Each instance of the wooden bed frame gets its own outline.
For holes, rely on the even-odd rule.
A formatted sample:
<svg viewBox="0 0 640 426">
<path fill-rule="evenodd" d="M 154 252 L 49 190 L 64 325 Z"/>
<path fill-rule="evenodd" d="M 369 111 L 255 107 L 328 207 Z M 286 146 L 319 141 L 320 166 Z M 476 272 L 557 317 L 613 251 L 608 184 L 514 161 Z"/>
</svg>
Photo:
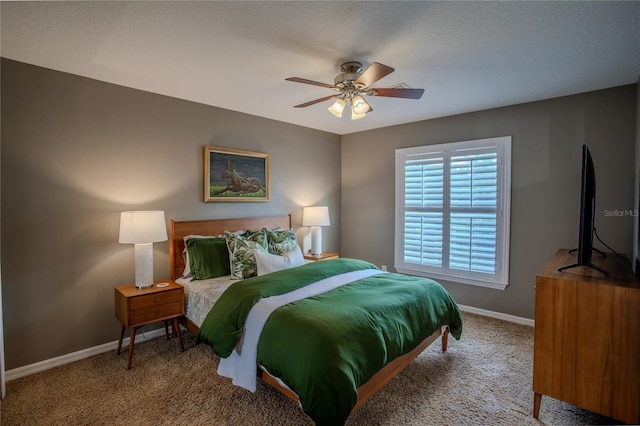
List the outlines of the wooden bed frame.
<svg viewBox="0 0 640 426">
<path fill-rule="evenodd" d="M 184 237 L 188 235 L 221 235 L 224 231 L 251 230 L 259 230 L 263 227 L 289 229 L 291 228 L 291 216 L 272 216 L 270 217 L 201 220 L 191 221 L 177 221 L 171 220 L 169 224 L 169 234 L 170 278 L 174 280 L 180 277 L 185 266 L 182 254 L 184 247 Z M 447 350 L 449 327 L 443 327 L 438 329 L 424 340 L 414 349 L 390 362 L 358 389 L 358 400 L 352 411 L 357 409 L 387 383 L 397 375 L 427 347 L 442 335 L 442 351 Z M 289 389 L 283 386 L 272 376 L 258 367 L 258 375 L 262 380 L 293 400 L 299 402 L 297 395 Z M 198 326 L 185 318 L 183 324 L 194 334 L 198 334 Z"/>
</svg>

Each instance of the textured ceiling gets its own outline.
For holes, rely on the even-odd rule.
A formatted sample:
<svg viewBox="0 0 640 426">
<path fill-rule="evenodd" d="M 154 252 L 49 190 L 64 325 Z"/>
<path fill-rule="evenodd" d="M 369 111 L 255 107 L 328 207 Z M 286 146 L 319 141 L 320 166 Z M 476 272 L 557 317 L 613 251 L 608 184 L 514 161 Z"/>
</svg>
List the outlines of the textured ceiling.
<svg viewBox="0 0 640 426">
<path fill-rule="evenodd" d="M 335 133 L 344 134 L 386 126 L 589 91 L 637 82 L 640 74 L 640 2 L 236 2 L 55 2 L 1 2 L 1 53 L 3 57 L 113 83 Z M 284 81 L 291 75 L 332 84 L 342 62 L 356 59 L 366 66 L 375 61 L 394 67 L 396 71 L 374 85 L 378 87 L 392 87 L 402 83 L 426 91 L 421 100 L 368 98 L 374 110 L 362 120 L 338 119 L 327 111 L 330 101 L 297 110 L 292 106 L 334 93 L 330 89 Z"/>
</svg>

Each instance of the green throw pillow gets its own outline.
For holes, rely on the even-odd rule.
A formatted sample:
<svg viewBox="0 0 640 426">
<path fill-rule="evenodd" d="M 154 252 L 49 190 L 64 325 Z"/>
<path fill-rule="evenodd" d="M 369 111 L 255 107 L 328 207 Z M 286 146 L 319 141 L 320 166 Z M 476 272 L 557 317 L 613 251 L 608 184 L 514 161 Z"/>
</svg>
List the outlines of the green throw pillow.
<svg viewBox="0 0 640 426">
<path fill-rule="evenodd" d="M 263 227 L 263 231 L 266 233 L 268 241 L 268 252 L 272 254 L 282 255 L 290 252 L 298 245 L 297 236 L 293 230 L 271 230 Z"/>
<path fill-rule="evenodd" d="M 194 280 L 202 280 L 221 276 L 230 275 L 230 270 L 229 253 L 225 238 L 216 237 L 210 238 L 193 238 L 186 241 L 186 245 L 187 249 L 191 272 Z"/>
<path fill-rule="evenodd" d="M 262 230 L 257 232 L 248 231 L 241 235 L 237 235 L 227 232 L 224 234 L 229 252 L 231 275 L 232 279 L 242 279 L 257 275 L 257 268 L 254 254 L 255 250 L 267 251 L 267 234 Z"/>
</svg>

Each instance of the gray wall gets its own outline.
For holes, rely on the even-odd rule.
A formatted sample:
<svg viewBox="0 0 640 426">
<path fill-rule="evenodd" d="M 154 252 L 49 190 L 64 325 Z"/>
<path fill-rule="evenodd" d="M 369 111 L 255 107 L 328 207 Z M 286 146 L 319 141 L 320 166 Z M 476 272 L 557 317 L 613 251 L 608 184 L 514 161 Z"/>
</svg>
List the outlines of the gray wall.
<svg viewBox="0 0 640 426">
<path fill-rule="evenodd" d="M 633 249 L 633 216 L 606 216 L 605 211 L 634 209 L 634 170 L 636 103 L 636 84 L 611 89 L 408 124 L 342 136 L 342 255 L 366 259 L 377 264 L 394 265 L 394 172 L 395 148 L 407 147 L 501 136 L 512 136 L 512 190 L 510 284 L 504 291 L 447 282 L 441 282 L 460 304 L 530 318 L 534 316 L 534 289 L 535 275 L 558 248 L 572 248 L 577 246 L 580 190 L 581 144 L 588 144 L 595 163 L 597 178 L 596 227 L 600 236 L 609 246 L 631 258 Z"/>
<path fill-rule="evenodd" d="M 6 368 L 11 369 L 116 340 L 119 326 L 113 311 L 113 287 L 133 281 L 133 247 L 117 244 L 119 211 L 130 209 L 162 209 L 168 218 L 178 220 L 292 214 L 294 226 L 301 223 L 301 206 L 323 204 L 330 206 L 332 225 L 323 230 L 323 249 L 393 266 L 394 148 L 506 135 L 513 135 L 513 157 L 510 285 L 505 292 L 443 282 L 461 304 L 532 318 L 535 274 L 558 247 L 576 246 L 579 196 L 580 145 L 589 143 L 598 173 L 598 232 L 609 245 L 631 256 L 633 221 L 630 217 L 604 217 L 604 210 L 633 209 L 636 85 L 386 128 L 341 137 L 332 134 L 118 86 L 8 60 L 2 58 L 1 230 L 1 259 Z M 267 203 L 202 203 L 203 151 L 205 144 L 270 153 L 272 201 Z M 168 276 L 168 243 L 156 243 L 155 248 L 155 277 Z"/>
<path fill-rule="evenodd" d="M 119 212 L 123 210 L 163 209 L 167 219 L 181 220 L 292 214 L 293 225 L 301 225 L 301 206 L 319 204 L 328 205 L 332 214 L 331 226 L 323 230 L 323 246 L 326 251 L 340 251 L 340 136 L 332 134 L 118 86 L 4 59 L 2 63 L 1 246 L 2 291 L 7 370 L 113 341 L 118 338 L 119 324 L 114 315 L 113 287 L 134 281 L 134 247 L 118 243 Z M 269 153 L 271 165 L 271 201 L 266 203 L 203 203 L 203 147 L 209 145 Z M 154 244 L 156 278 L 168 277 L 168 242 Z"/>
</svg>

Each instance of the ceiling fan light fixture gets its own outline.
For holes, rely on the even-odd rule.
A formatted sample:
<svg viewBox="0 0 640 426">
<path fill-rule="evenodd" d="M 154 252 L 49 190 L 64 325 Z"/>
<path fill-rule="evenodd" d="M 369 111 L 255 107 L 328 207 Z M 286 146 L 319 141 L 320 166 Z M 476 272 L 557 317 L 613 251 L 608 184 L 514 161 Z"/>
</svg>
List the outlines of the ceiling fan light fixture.
<svg viewBox="0 0 640 426">
<path fill-rule="evenodd" d="M 339 118 L 341 118 L 344 109 L 346 104 L 344 100 L 345 99 L 338 98 L 328 109 L 332 114 Z"/>
<path fill-rule="evenodd" d="M 337 99 L 328 110 L 337 117 L 341 118 L 346 105 L 350 104 L 352 121 L 360 119 L 373 110 L 362 95 L 371 96 L 412 99 L 421 99 L 425 89 L 416 89 L 400 87 L 384 88 L 376 88 L 371 85 L 393 72 L 394 68 L 375 62 L 363 70 L 361 62 L 349 61 L 342 64 L 341 69 L 342 73 L 336 76 L 333 85 L 297 77 L 292 77 L 285 79 L 289 81 L 318 86 L 331 89 L 339 93 L 335 95 L 331 95 L 293 106 L 297 108 L 302 108 L 317 104 L 332 99 Z"/>
</svg>

